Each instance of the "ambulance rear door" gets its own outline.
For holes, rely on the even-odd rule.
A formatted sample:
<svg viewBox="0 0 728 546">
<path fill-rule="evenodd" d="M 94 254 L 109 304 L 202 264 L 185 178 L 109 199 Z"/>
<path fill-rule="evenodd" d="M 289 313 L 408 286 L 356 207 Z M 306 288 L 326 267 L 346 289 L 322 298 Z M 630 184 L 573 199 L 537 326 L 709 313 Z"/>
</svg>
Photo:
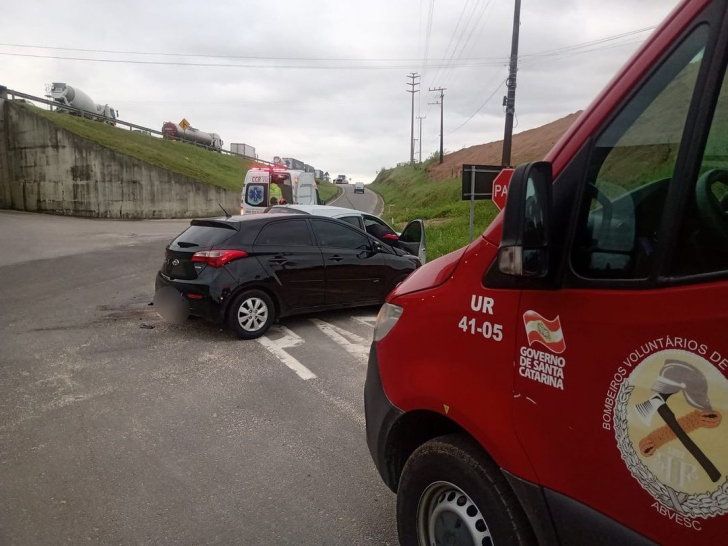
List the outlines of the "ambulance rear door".
<svg viewBox="0 0 728 546">
<path fill-rule="evenodd" d="M 266 210 L 268 201 L 269 189 L 270 175 L 267 171 L 257 170 L 250 170 L 246 175 L 245 182 L 241 199 L 241 214 L 262 213 Z"/>
</svg>

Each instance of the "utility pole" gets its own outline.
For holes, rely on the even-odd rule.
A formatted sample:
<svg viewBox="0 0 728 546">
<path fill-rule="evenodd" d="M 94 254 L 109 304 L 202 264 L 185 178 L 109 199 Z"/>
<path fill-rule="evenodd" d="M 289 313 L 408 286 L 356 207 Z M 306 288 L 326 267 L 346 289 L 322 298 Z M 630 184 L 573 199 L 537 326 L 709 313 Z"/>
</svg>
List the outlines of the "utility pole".
<svg viewBox="0 0 728 546">
<path fill-rule="evenodd" d="M 422 120 L 427 118 L 425 117 L 427 116 L 417 116 L 419 123 L 419 161 L 421 164 L 422 160 Z"/>
<path fill-rule="evenodd" d="M 513 28 L 509 75 L 507 82 L 508 93 L 503 102 L 506 114 L 504 135 L 502 157 L 502 165 L 506 167 L 510 166 L 511 160 L 512 137 L 515 108 L 515 100 L 517 76 L 517 67 L 519 36 L 520 18 L 521 0 L 515 0 L 515 4 Z"/>
<path fill-rule="evenodd" d="M 414 98 L 415 94 L 420 90 L 416 88 L 421 84 L 415 80 L 421 77 L 416 73 L 411 73 L 406 77 L 412 80 L 406 84 L 411 88 L 406 91 L 412 95 L 411 120 L 411 130 L 410 149 L 411 153 L 410 158 L 410 164 L 414 164 Z"/>
<path fill-rule="evenodd" d="M 443 155 L 444 151 L 443 146 L 444 120 L 444 91 L 447 88 L 438 88 L 430 88 L 429 91 L 440 92 L 439 101 L 434 102 L 429 104 L 438 104 L 441 106 L 440 127 L 440 142 L 439 163 L 442 164 L 443 162 Z"/>
</svg>

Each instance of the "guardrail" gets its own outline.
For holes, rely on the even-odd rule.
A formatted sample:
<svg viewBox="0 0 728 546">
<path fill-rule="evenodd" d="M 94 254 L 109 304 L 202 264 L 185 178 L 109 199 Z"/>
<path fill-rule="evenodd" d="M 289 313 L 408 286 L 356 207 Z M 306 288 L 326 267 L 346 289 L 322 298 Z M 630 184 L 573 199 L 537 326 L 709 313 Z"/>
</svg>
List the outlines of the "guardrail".
<svg viewBox="0 0 728 546">
<path fill-rule="evenodd" d="M 16 97 L 48 105 L 56 109 L 76 113 L 82 117 L 102 121 L 113 121 L 115 125 L 123 125 L 129 127 L 130 130 L 135 130 L 142 131 L 165 138 L 164 134 L 161 131 L 138 125 L 118 119 L 113 119 L 94 113 L 43 98 L 26 94 L 13 89 L 6 89 L 5 91 L 11 100 L 16 100 Z M 273 163 L 222 149 L 219 149 L 194 142 L 189 140 L 176 138 L 181 142 L 225 154 L 254 160 L 257 163 L 273 165 Z"/>
</svg>

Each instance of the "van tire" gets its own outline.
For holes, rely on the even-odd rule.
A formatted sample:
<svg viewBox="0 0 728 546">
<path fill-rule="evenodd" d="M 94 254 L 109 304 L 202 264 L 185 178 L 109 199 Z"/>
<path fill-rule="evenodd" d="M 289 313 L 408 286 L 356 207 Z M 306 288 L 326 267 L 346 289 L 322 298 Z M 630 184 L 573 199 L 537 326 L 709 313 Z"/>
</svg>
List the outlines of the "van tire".
<svg viewBox="0 0 728 546">
<path fill-rule="evenodd" d="M 440 522 L 435 528 L 438 533 L 468 533 L 470 538 L 462 543 L 492 544 L 503 546 L 536 544 L 534 533 L 520 504 L 497 465 L 490 459 L 474 441 L 464 434 L 452 434 L 433 439 L 416 449 L 406 462 L 400 480 L 397 499 L 397 521 L 400 544 L 404 546 L 435 543 L 433 536 L 423 536 L 420 542 L 418 529 L 429 529 L 428 522 L 435 520 Z M 448 512 L 449 508 L 466 511 L 456 518 L 455 530 L 452 529 L 453 511 Z M 437 518 L 437 514 L 445 514 L 447 518 Z M 482 534 L 490 532 L 490 540 Z"/>
<path fill-rule="evenodd" d="M 248 340 L 257 338 L 265 334 L 276 319 L 276 309 L 273 301 L 267 293 L 261 290 L 251 289 L 243 292 L 236 297 L 230 305 L 227 315 L 227 326 L 241 339 Z M 255 306 L 261 313 L 265 311 L 265 319 L 259 326 L 252 329 L 248 329 L 244 328 L 239 319 L 239 313 L 250 309 Z"/>
</svg>

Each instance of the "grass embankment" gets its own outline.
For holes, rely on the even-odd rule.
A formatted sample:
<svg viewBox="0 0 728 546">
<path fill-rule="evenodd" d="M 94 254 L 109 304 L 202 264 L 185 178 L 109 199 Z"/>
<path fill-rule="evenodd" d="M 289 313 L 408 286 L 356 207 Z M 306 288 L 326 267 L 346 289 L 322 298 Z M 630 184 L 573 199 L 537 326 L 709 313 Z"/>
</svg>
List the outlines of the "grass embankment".
<svg viewBox="0 0 728 546">
<path fill-rule="evenodd" d="M 29 110 L 51 121 L 60 127 L 79 136 L 92 141 L 102 146 L 170 171 L 231 190 L 242 191 L 245 173 L 251 167 L 251 160 L 215 152 L 183 142 L 163 139 L 67 114 L 52 112 L 27 105 Z"/>
<path fill-rule="evenodd" d="M 428 261 L 434 259 L 468 244 L 469 218 L 469 202 L 461 201 L 461 182 L 459 178 L 440 181 L 432 181 L 427 174 L 426 168 L 431 162 L 426 162 L 423 167 L 418 168 L 407 166 L 381 170 L 374 183 L 367 186 L 381 195 L 385 203 L 385 208 L 381 218 L 402 228 L 410 220 L 417 218 L 425 219 Z M 474 238 L 479 236 L 496 216 L 498 211 L 491 200 L 475 202 Z"/>
<path fill-rule="evenodd" d="M 319 197 L 326 202 L 327 202 L 334 198 L 338 193 L 338 187 L 331 182 L 322 181 L 318 181 Z"/>
</svg>

